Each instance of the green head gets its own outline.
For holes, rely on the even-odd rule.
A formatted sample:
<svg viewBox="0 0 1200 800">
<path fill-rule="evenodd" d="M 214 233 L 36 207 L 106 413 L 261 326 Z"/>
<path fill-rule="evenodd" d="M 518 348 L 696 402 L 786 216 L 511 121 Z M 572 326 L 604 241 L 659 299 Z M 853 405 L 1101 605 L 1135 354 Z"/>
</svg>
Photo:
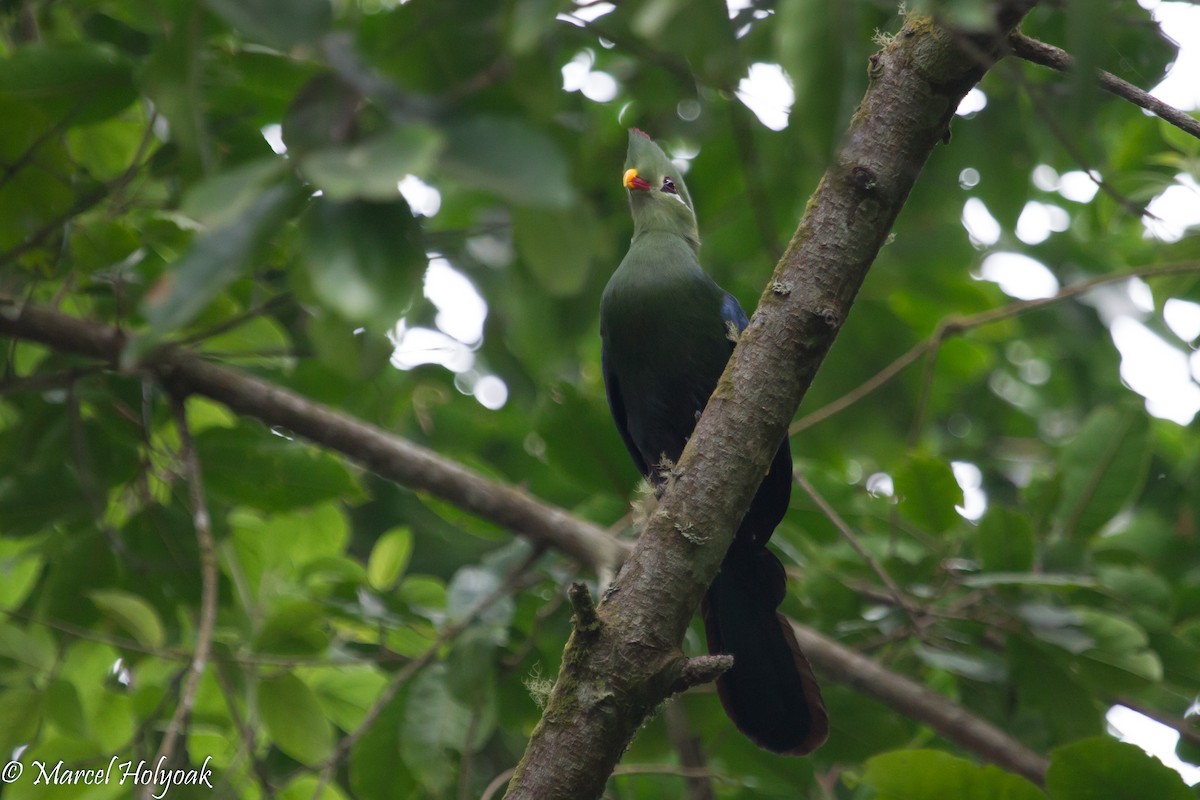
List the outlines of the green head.
<svg viewBox="0 0 1200 800">
<path fill-rule="evenodd" d="M 653 230 L 677 234 L 694 243 L 698 243 L 698 229 L 690 195 L 678 169 L 648 135 L 637 129 L 630 129 L 628 151 L 623 182 L 628 191 L 635 225 L 635 237 L 640 233 Z"/>
</svg>

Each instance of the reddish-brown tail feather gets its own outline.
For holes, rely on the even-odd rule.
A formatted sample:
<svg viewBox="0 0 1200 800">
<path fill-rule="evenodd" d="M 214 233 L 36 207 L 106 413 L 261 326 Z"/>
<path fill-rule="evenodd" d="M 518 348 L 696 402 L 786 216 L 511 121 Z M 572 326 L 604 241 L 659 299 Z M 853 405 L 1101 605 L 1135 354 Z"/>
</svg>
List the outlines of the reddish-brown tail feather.
<svg viewBox="0 0 1200 800">
<path fill-rule="evenodd" d="M 758 745 L 775 753 L 803 756 L 819 747 L 828 736 L 828 720 L 818 683 L 785 618 L 776 611 L 786 591 L 786 578 L 782 565 L 771 551 L 758 547 L 744 547 L 734 544 L 706 595 L 702 610 L 710 652 L 733 654 L 735 664 L 716 681 L 723 708 L 739 730 Z"/>
</svg>

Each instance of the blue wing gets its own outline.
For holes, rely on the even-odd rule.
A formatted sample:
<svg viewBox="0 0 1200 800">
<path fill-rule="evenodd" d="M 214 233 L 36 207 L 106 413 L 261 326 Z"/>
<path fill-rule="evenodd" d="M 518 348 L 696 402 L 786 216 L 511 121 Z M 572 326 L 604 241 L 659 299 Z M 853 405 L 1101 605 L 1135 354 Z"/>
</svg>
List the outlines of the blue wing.
<svg viewBox="0 0 1200 800">
<path fill-rule="evenodd" d="M 736 327 L 739 333 L 747 327 L 749 321 L 746 314 L 735 297 L 726 291 L 721 305 L 721 311 L 723 320 L 726 324 L 733 323 Z"/>
<path fill-rule="evenodd" d="M 649 470 L 636 445 L 629 430 L 627 414 L 616 372 L 611 365 L 607 350 L 607 346 L 602 344 L 602 351 L 601 356 L 603 377 L 610 410 L 616 426 L 626 447 L 639 471 L 643 475 L 647 475 Z"/>
</svg>

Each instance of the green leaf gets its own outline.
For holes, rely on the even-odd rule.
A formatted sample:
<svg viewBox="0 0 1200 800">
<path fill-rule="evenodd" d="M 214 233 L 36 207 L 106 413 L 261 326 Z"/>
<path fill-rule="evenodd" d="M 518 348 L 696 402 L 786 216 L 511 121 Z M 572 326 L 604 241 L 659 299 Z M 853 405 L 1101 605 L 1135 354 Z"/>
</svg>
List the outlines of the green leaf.
<svg viewBox="0 0 1200 800">
<path fill-rule="evenodd" d="M 32 591 L 45 564 L 45 559 L 29 544 L 35 540 L 19 540 L 0 537 L 0 610 L 10 610 L 19 607 Z"/>
<path fill-rule="evenodd" d="M 281 751 L 305 765 L 317 767 L 331 754 L 334 743 L 333 727 L 323 711 L 315 693 L 302 681 L 289 671 L 261 680 L 258 684 L 258 710 L 269 738 Z"/>
<path fill-rule="evenodd" d="M 1129 405 L 1123 408 L 1107 407 L 1098 409 L 1089 416 L 1076 436 L 1064 449 L 1061 456 L 1062 490 L 1057 514 L 1063 529 L 1070 536 L 1090 537 L 1140 493 L 1145 480 L 1151 454 L 1149 418 L 1142 408 Z"/>
<path fill-rule="evenodd" d="M 211 428 L 196 436 L 197 449 L 200 455 L 206 489 L 232 505 L 241 505 L 269 512 L 277 512 L 315 506 L 331 500 L 362 498 L 358 480 L 349 470 L 346 462 L 302 442 L 286 438 L 287 431 L 270 432 L 256 424 L 243 421 L 238 426 L 229 428 Z"/>
<path fill-rule="evenodd" d="M 408 174 L 428 174 L 443 143 L 438 131 L 425 124 L 411 123 L 350 145 L 313 152 L 301 159 L 301 169 L 309 179 L 333 200 L 362 199 L 380 201 L 392 200 L 399 196 L 398 184 Z"/>
<path fill-rule="evenodd" d="M 146 137 L 148 121 L 140 114 L 124 114 L 118 117 L 90 124 L 75 126 L 67 132 L 66 143 L 72 158 L 92 177 L 98 180 L 108 181 L 116 179 L 134 165 L 138 151 Z"/>
<path fill-rule="evenodd" d="M 369 584 L 378 591 L 390 591 L 396 585 L 407 566 L 413 550 L 413 539 L 411 530 L 406 527 L 398 527 L 385 532 L 377 541 L 369 557 L 367 570 Z"/>
<path fill-rule="evenodd" d="M 497 644 L 489 631 L 478 626 L 472 626 L 455 640 L 446 660 L 447 672 L 447 685 L 453 696 L 465 705 L 475 708 L 483 706 L 492 700 L 496 691 Z"/>
<path fill-rule="evenodd" d="M 285 368 L 294 364 L 295 359 L 289 355 L 291 341 L 286 331 L 276 320 L 266 316 L 257 316 L 243 322 L 232 329 L 204 339 L 196 349 L 201 352 L 210 353 L 222 360 L 237 360 L 240 366 L 255 365 L 267 368 Z"/>
<path fill-rule="evenodd" d="M 1162 664 L 1156 653 L 1149 649 L 1149 639 L 1144 630 L 1127 619 L 1091 608 L 1077 607 L 1076 611 L 1080 616 L 1082 630 L 1094 640 L 1094 647 L 1083 653 L 1092 664 L 1085 662 L 1084 667 L 1090 667 L 1090 676 L 1117 690 L 1128 690 L 1139 687 L 1144 682 L 1156 683 L 1162 680 L 1163 670 Z"/>
<path fill-rule="evenodd" d="M 990 765 L 978 766 L 944 752 L 929 750 L 902 750 L 875 756 L 865 763 L 864 781 L 878 792 L 878 800 L 1022 800 L 1044 800 L 1044 796 L 1038 788 L 1025 779 Z"/>
<path fill-rule="evenodd" d="M 67 117 L 72 124 L 95 122 L 114 115 L 131 104 L 136 98 L 130 63 L 109 47 L 92 43 L 27 45 L 13 50 L 8 58 L 0 59 L 0 98 L 12 98 L 35 103 L 46 114 L 57 119 Z"/>
<path fill-rule="evenodd" d="M 359 726 L 388 683 L 387 677 L 372 665 L 358 665 L 314 668 L 301 673 L 306 683 L 312 688 L 328 717 L 343 731 L 353 731 Z"/>
<path fill-rule="evenodd" d="M 420 279 L 428 261 L 420 241 L 420 228 L 404 200 L 385 203 L 358 201 L 339 202 L 319 197 L 302 221 L 303 245 L 301 256 L 306 267 L 313 299 L 353 323 L 373 326 L 380 332 L 391 330 L 404 314 L 419 291 Z"/>
<path fill-rule="evenodd" d="M 162 623 L 155 609 L 145 599 L 124 591 L 115 590 L 96 590 L 89 592 L 88 596 L 100 611 L 115 622 L 143 646 L 154 649 L 162 648 L 165 638 Z"/>
<path fill-rule="evenodd" d="M 326 503 L 310 509 L 271 515 L 261 515 L 242 508 L 230 514 L 229 523 L 233 533 L 233 543 L 240 567 L 256 586 L 268 572 L 292 576 L 302 568 L 326 558 L 339 556 L 344 550 L 349 540 L 349 527 L 344 513 L 336 504 Z"/>
<path fill-rule="evenodd" d="M 444 664 L 435 664 L 425 670 L 414 680 L 410 689 L 400 736 L 400 755 L 406 766 L 429 792 L 439 793 L 451 784 L 451 751 L 464 749 L 470 726 L 471 712 L 453 698 L 446 685 L 446 668 Z"/>
<path fill-rule="evenodd" d="M 251 38 L 276 47 L 286 49 L 300 43 L 313 41 L 329 29 L 332 22 L 332 9 L 328 0 L 291 0 L 284 10 L 273 0 L 205 0 L 206 4 L 232 26 Z"/>
<path fill-rule="evenodd" d="M 286 159 L 276 156 L 257 159 L 243 163 L 225 171 L 211 175 L 193 185 L 184 196 L 180 209 L 184 214 L 209 228 L 219 228 L 236 223 L 243 215 L 250 213 L 264 192 L 288 170 L 288 163 Z"/>
<path fill-rule="evenodd" d="M 963 493 L 953 474 L 951 467 L 945 460 L 926 454 L 913 454 L 899 467 L 894 476 L 895 490 L 901 512 L 918 523 L 938 534 L 945 531 L 961 519 L 954 507 L 963 505 Z"/>
<path fill-rule="evenodd" d="M 913 649 L 917 656 L 929 666 L 977 681 L 992 683 L 1000 683 L 1007 677 L 1004 665 L 997 657 L 983 653 L 966 653 L 932 649 L 923 645 L 918 645 Z"/>
<path fill-rule="evenodd" d="M 279 655 L 315 655 L 324 652 L 329 644 L 329 636 L 326 630 L 327 609 L 312 600 L 302 599 L 286 599 L 279 602 L 268 614 L 253 642 L 254 648 L 257 652 Z"/>
<path fill-rule="evenodd" d="M 43 709 L 43 696 L 41 692 L 24 688 L 13 688 L 0 693 L 0 751 L 7 755 L 17 747 L 33 740 L 41 721 Z"/>
<path fill-rule="evenodd" d="M 1195 796 L 1177 773 L 1134 745 L 1116 741 L 1108 737 L 1095 737 L 1064 746 L 1053 750 L 1045 782 L 1051 800 L 1187 800 L 1195 800 Z"/>
<path fill-rule="evenodd" d="M 381 711 L 374 725 L 370 726 L 351 749 L 349 760 L 349 776 L 350 786 L 356 797 L 377 800 L 412 800 L 420 795 L 418 785 L 405 766 L 403 759 L 396 758 L 401 746 L 404 707 L 407 696 L 403 689 Z"/>
<path fill-rule="evenodd" d="M 476 117 L 448 128 L 448 146 L 442 161 L 442 167 L 446 173 L 471 186 L 491 192 L 518 205 L 564 208 L 569 205 L 574 194 L 566 161 L 556 143 L 544 134 L 515 119 L 488 117 Z"/>
<path fill-rule="evenodd" d="M 1019 637 L 1010 637 L 1009 652 L 1013 681 L 1022 705 L 1037 710 L 1046 725 L 1061 742 L 1101 734 L 1105 727 L 1103 710 L 1075 675 L 1071 674 L 1061 661 L 1054 658 L 1043 650 Z"/>
<path fill-rule="evenodd" d="M 546 292 L 554 296 L 567 297 L 579 294 L 585 287 L 595 250 L 595 226 L 586 208 L 577 205 L 567 209 L 557 210 L 515 209 L 513 216 L 514 239 L 523 265 L 527 268 Z"/>
<path fill-rule="evenodd" d="M 21 244 L 48 221 L 69 212 L 77 201 L 70 186 L 51 178 L 48 172 L 70 174 L 72 170 L 70 159 L 59 137 L 46 137 L 55 122 L 33 103 L 0 95 L 0 119 L 6 121 L 0 127 L 0 163 L 18 166 L 0 185 L 0 247 L 7 248 Z M 31 163 L 20 169 L 23 159 Z"/>
<path fill-rule="evenodd" d="M 56 656 L 54 645 L 48 638 L 36 635 L 11 624 L 0 624 L 0 658 L 10 659 L 18 664 L 25 665 L 37 673 L 45 673 L 50 671 L 54 664 Z"/>
<path fill-rule="evenodd" d="M 167 10 L 166 35 L 158 40 L 150 57 L 139 74 L 139 86 L 154 103 L 155 109 L 169 122 L 172 149 L 179 158 L 178 171 L 182 177 L 194 178 L 212 168 L 212 149 L 209 130 L 210 119 L 205 113 L 206 105 L 202 91 L 205 65 L 204 34 L 204 16 L 195 2 L 184 2 Z"/>
<path fill-rule="evenodd" d="M 499 575 L 483 568 L 467 566 L 460 569 L 454 574 L 447 591 L 447 610 L 451 620 L 464 618 L 486 600 L 494 596 L 501 583 Z M 503 644 L 507 639 L 507 630 L 514 612 L 514 602 L 509 594 L 491 601 L 476 618 L 476 625 L 490 630 L 496 644 Z"/>
<path fill-rule="evenodd" d="M 996 586 L 1015 585 L 1070 588 L 1070 589 L 1095 587 L 1096 583 L 1094 578 L 1084 575 L 1033 573 L 997 573 L 965 576 L 962 580 L 963 585 L 978 588 Z"/>
<path fill-rule="evenodd" d="M 188 324 L 231 282 L 256 263 L 255 259 L 280 228 L 295 208 L 300 197 L 298 186 L 291 182 L 271 186 L 259 194 L 240 216 L 226 225 L 208 230 L 197 235 L 188 251 L 183 255 L 147 294 L 143 307 L 153 335 L 161 336 Z"/>
<path fill-rule="evenodd" d="M 47 721 L 51 723 L 64 735 L 82 739 L 88 738 L 87 722 L 78 689 L 73 682 L 59 679 L 52 682 L 46 689 L 45 702 L 45 712 Z"/>
<path fill-rule="evenodd" d="M 280 800 L 348 800 L 347 796 L 338 786 L 335 782 L 323 782 L 319 775 L 307 774 L 309 775 L 301 775 L 290 781 L 275 795 Z M 322 789 L 317 793 L 318 785 Z"/>
<path fill-rule="evenodd" d="M 445 610 L 447 605 L 447 593 L 445 585 L 441 580 L 433 576 L 421 575 L 410 575 L 405 577 L 398 590 L 398 595 L 402 602 L 416 609 L 431 612 L 440 612 Z"/>
<path fill-rule="evenodd" d="M 326 312 L 317 314 L 308 321 L 307 333 L 321 363 L 346 378 L 356 382 L 366 381 L 378 375 L 388 364 L 395 347 L 383 331 L 359 328 L 335 314 Z"/>
<path fill-rule="evenodd" d="M 1028 572 L 1033 568 L 1035 553 L 1034 534 L 1027 518 L 1015 511 L 1001 506 L 992 506 L 980 522 L 976 537 L 978 552 L 982 567 L 987 572 Z"/>
</svg>

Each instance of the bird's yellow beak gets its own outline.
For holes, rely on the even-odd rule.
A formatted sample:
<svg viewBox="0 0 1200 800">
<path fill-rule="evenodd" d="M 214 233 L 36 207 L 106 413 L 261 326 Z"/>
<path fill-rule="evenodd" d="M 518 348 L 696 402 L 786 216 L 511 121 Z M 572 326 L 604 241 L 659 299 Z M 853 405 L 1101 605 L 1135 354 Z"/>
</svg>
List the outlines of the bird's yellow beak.
<svg viewBox="0 0 1200 800">
<path fill-rule="evenodd" d="M 639 176 L 637 168 L 631 168 L 626 170 L 623 176 L 623 184 L 625 188 L 633 190 L 648 190 L 650 186 L 649 182 Z"/>
</svg>

